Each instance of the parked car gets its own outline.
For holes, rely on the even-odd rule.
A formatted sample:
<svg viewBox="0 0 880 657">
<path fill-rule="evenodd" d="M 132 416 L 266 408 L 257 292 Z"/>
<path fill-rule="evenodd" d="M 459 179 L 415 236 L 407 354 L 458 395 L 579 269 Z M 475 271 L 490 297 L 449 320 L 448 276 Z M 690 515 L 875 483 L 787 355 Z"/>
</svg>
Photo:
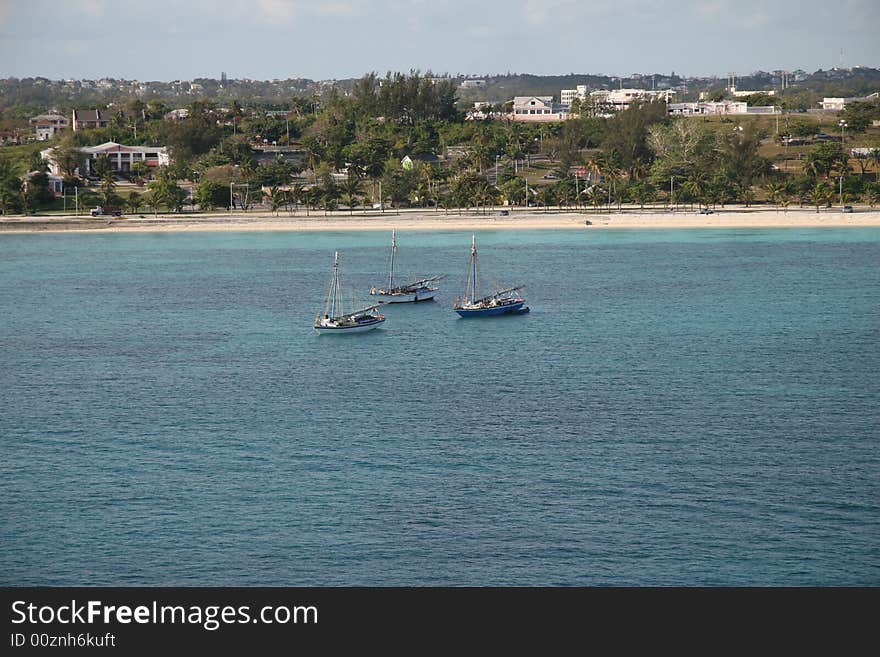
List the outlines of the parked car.
<svg viewBox="0 0 880 657">
<path fill-rule="evenodd" d="M 509 215 L 509 211 L 507 210 L 501 210 L 499 213 L 500 216 L 507 216 Z"/>
<path fill-rule="evenodd" d="M 713 209 L 706 207 L 708 208 L 700 208 L 699 213 L 708 215 L 709 214 L 713 214 Z"/>
<path fill-rule="evenodd" d="M 845 205 L 842 210 L 842 211 L 846 213 L 850 213 L 854 212 L 854 210 L 853 206 L 849 205 Z"/>
</svg>

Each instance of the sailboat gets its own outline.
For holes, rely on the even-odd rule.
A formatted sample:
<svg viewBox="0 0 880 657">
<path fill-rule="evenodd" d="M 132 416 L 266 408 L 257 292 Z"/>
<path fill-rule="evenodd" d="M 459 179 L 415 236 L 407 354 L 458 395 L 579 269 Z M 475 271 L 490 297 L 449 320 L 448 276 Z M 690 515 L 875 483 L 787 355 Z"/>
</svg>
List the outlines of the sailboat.
<svg viewBox="0 0 880 657">
<path fill-rule="evenodd" d="M 336 334 L 362 332 L 374 329 L 381 325 L 385 320 L 385 316 L 377 312 L 378 305 L 369 306 L 352 312 L 346 313 L 344 309 L 341 280 L 339 269 L 339 256 L 337 251 L 334 257 L 334 263 L 328 295 L 322 312 L 315 317 L 314 327 L 319 333 Z"/>
<path fill-rule="evenodd" d="M 397 250 L 396 231 L 392 231 L 392 241 L 389 272 L 387 287 L 379 288 L 375 286 L 371 288 L 370 295 L 378 298 L 385 303 L 399 303 L 424 301 L 433 299 L 439 288 L 431 284 L 441 279 L 443 276 L 436 276 L 420 279 L 409 283 L 395 285 L 394 274 L 395 255 Z"/>
<path fill-rule="evenodd" d="M 478 317 L 511 314 L 523 314 L 529 312 L 529 308 L 524 305 L 526 300 L 514 293 L 524 288 L 523 285 L 506 288 L 485 296 L 477 297 L 477 280 L 478 272 L 475 234 L 472 238 L 471 257 L 466 287 L 463 298 L 455 298 L 454 310 L 462 317 Z"/>
</svg>

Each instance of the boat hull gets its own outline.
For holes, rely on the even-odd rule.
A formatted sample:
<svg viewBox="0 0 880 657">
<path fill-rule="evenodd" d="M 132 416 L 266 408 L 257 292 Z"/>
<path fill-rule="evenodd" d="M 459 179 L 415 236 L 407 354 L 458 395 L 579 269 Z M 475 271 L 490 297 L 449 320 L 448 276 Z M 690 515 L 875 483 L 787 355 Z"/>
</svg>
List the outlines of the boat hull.
<svg viewBox="0 0 880 657">
<path fill-rule="evenodd" d="M 370 331 L 379 327 L 385 322 L 385 317 L 373 321 L 360 323 L 355 325 L 333 326 L 325 326 L 316 324 L 314 327 L 319 334 L 326 335 L 337 335 L 359 333 Z"/>
<path fill-rule="evenodd" d="M 379 292 L 371 292 L 370 296 L 384 303 L 409 303 L 433 300 L 438 290 L 429 288 L 424 288 L 411 293 L 399 293 L 391 294 Z"/>
<path fill-rule="evenodd" d="M 529 308 L 524 305 L 525 301 L 499 306 L 475 309 L 455 308 L 455 310 L 460 316 L 465 318 L 484 317 L 506 315 L 524 314 L 529 312 Z"/>
</svg>

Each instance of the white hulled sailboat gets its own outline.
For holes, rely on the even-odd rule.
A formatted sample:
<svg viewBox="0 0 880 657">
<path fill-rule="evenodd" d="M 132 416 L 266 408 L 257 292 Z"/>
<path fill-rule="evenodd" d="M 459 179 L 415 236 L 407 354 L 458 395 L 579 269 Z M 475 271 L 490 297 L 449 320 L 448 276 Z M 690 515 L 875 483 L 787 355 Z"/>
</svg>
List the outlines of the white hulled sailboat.
<svg viewBox="0 0 880 657">
<path fill-rule="evenodd" d="M 420 279 L 409 283 L 395 285 L 394 274 L 395 258 L 397 249 L 396 236 L 396 231 L 392 231 L 392 241 L 389 272 L 387 286 L 380 288 L 375 286 L 371 288 L 370 295 L 377 298 L 385 303 L 400 303 L 425 301 L 433 299 L 439 288 L 431 284 L 441 279 L 443 276 L 436 276 Z"/>
<path fill-rule="evenodd" d="M 346 313 L 344 309 L 341 280 L 339 269 L 339 255 L 336 251 L 328 295 L 322 312 L 315 317 L 314 327 L 319 333 L 332 334 L 343 334 L 368 331 L 376 328 L 385 321 L 385 316 L 377 312 L 378 305 L 369 306 L 356 311 Z"/>
</svg>

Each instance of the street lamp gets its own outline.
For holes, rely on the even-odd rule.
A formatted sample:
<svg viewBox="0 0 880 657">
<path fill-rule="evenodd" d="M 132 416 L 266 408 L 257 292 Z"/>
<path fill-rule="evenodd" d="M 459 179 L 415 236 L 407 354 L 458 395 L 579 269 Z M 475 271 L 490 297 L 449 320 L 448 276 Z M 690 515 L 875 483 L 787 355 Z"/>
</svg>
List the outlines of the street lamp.
<svg viewBox="0 0 880 657">
<path fill-rule="evenodd" d="M 846 121 L 841 119 L 839 122 L 839 125 L 841 129 L 841 144 L 843 148 L 845 137 L 845 129 L 848 125 Z"/>
<path fill-rule="evenodd" d="M 844 177 L 842 174 L 839 178 L 839 189 L 840 201 L 840 205 L 843 206 L 843 183 Z"/>
<path fill-rule="evenodd" d="M 494 169 L 495 175 L 495 184 L 497 187 L 498 183 L 498 161 L 500 157 L 500 154 L 496 154 L 495 159 L 495 165 Z"/>
</svg>

